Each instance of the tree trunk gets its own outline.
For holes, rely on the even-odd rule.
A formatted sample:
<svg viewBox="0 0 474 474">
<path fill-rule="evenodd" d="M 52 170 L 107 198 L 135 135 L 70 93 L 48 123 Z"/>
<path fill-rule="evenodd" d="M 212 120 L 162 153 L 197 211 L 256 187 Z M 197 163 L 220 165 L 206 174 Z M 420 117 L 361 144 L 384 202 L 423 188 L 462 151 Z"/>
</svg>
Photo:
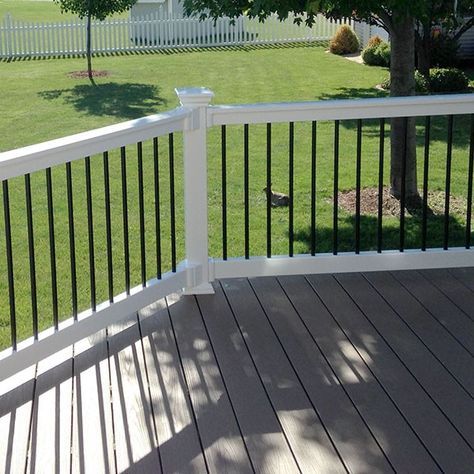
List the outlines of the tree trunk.
<svg viewBox="0 0 474 474">
<path fill-rule="evenodd" d="M 90 12 L 87 17 L 87 21 L 86 42 L 86 54 L 87 58 L 88 76 L 91 82 L 94 83 L 93 79 L 92 68 L 92 64 L 91 43 L 91 17 Z"/>
<path fill-rule="evenodd" d="M 416 47 L 417 69 L 425 78 L 429 79 L 429 73 L 431 65 L 431 34 L 426 27 L 423 27 L 423 31 L 419 31 L 416 35 Z"/>
<path fill-rule="evenodd" d="M 417 188 L 416 155 L 416 131 L 414 118 L 393 118 L 391 122 L 391 171 L 390 175 L 391 189 L 391 194 L 399 200 L 401 196 L 404 182 L 406 202 L 415 201 L 419 196 Z M 415 94 L 415 26 L 414 19 L 408 16 L 394 17 L 390 33 L 391 49 L 391 78 L 390 95 L 394 97 L 405 96 L 411 96 Z M 403 180 L 403 171 L 405 171 L 405 180 Z"/>
</svg>

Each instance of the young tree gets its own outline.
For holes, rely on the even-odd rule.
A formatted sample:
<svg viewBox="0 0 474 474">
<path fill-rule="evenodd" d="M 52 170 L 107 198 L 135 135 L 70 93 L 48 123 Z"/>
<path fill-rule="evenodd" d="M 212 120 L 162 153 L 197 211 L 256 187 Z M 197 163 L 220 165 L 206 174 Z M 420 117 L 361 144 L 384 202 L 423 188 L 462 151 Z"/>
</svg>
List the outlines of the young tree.
<svg viewBox="0 0 474 474">
<path fill-rule="evenodd" d="M 135 4 L 137 0 L 52 0 L 60 6 L 62 12 L 69 12 L 78 15 L 80 19 L 87 18 L 86 47 L 86 53 L 89 79 L 93 82 L 92 67 L 91 40 L 91 20 L 96 19 L 102 21 L 108 16 L 115 13 L 120 13 L 129 9 Z"/>
<path fill-rule="evenodd" d="M 349 17 L 381 26 L 389 32 L 391 41 L 391 85 L 390 92 L 391 96 L 410 96 L 415 94 L 415 21 L 424 21 L 428 14 L 428 2 L 424 0 L 218 0 L 183 0 L 186 14 L 200 12 L 201 18 L 211 17 L 215 19 L 221 16 L 235 17 L 243 13 L 263 21 L 272 13 L 276 13 L 280 19 L 286 18 L 290 12 L 295 13 L 298 22 L 305 22 L 309 27 L 313 24 L 318 13 L 334 18 Z M 419 201 L 416 171 L 416 140 L 414 119 L 396 119 L 391 120 L 391 194 L 400 199 L 401 194 L 403 159 L 406 150 L 406 198 L 416 205 Z"/>
</svg>

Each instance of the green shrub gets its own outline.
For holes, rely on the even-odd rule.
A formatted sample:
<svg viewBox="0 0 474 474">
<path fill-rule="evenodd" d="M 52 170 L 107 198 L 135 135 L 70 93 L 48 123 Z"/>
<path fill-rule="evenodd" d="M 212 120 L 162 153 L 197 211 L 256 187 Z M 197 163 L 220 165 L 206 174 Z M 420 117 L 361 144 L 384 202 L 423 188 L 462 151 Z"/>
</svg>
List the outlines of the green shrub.
<svg viewBox="0 0 474 474">
<path fill-rule="evenodd" d="M 429 91 L 428 82 L 424 76 L 416 70 L 415 75 L 415 90 L 417 94 L 427 94 Z M 386 90 L 390 90 L 390 76 L 381 83 L 381 87 Z"/>
<path fill-rule="evenodd" d="M 461 70 L 452 68 L 448 69 L 434 69 L 430 71 L 430 79 L 428 80 L 420 73 L 416 70 L 415 75 L 415 87 L 417 95 L 418 94 L 456 92 L 461 92 L 467 89 L 469 85 L 469 81 L 466 75 Z M 390 78 L 387 78 L 381 85 L 383 89 L 390 90 Z"/>
<path fill-rule="evenodd" d="M 415 71 L 415 89 L 417 94 L 428 94 L 429 92 L 429 82 L 419 71 Z"/>
<path fill-rule="evenodd" d="M 369 44 L 362 52 L 362 58 L 365 64 L 372 66 L 378 66 L 389 67 L 390 63 L 390 45 L 386 42 L 381 40 L 378 44 L 374 41 L 372 45 Z"/>
<path fill-rule="evenodd" d="M 458 92 L 466 90 L 469 85 L 469 79 L 463 71 L 455 68 L 439 68 L 430 70 L 429 87 L 430 91 L 435 93 L 442 92 Z"/>
<path fill-rule="evenodd" d="M 383 41 L 380 37 L 381 36 L 375 35 L 377 36 L 370 37 L 367 44 L 366 48 L 375 48 L 380 45 Z"/>
<path fill-rule="evenodd" d="M 357 37 L 351 27 L 347 25 L 341 25 L 338 29 L 330 41 L 329 48 L 331 53 L 340 55 L 347 54 L 351 54 L 357 52 L 359 49 L 359 42 Z"/>
</svg>

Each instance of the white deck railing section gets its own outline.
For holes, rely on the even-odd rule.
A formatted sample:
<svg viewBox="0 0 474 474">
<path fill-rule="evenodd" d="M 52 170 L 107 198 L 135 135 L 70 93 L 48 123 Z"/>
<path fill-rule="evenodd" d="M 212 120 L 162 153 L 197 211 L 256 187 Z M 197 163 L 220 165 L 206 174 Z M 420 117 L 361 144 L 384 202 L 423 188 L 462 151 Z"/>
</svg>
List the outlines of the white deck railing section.
<svg viewBox="0 0 474 474">
<path fill-rule="evenodd" d="M 211 282 L 216 278 L 356 271 L 363 271 L 466 266 L 474 265 L 474 252 L 463 247 L 448 250 L 432 249 L 422 252 L 416 250 L 372 252 L 328 254 L 266 257 L 236 258 L 226 260 L 210 259 L 208 249 L 207 128 L 220 125 L 399 117 L 474 114 L 474 95 L 460 95 L 375 99 L 369 99 L 225 106 L 209 106 L 214 93 L 202 88 L 176 90 L 182 105 L 173 111 L 83 133 L 69 137 L 0 154 L 0 181 L 148 139 L 177 131 L 183 131 L 184 156 L 185 260 L 178 265 L 177 272 L 164 275 L 161 280 L 153 280 L 130 291 L 130 295 L 122 294 L 114 298 L 114 302 L 99 305 L 96 312 L 87 311 L 79 315 L 77 322 L 68 320 L 61 323 L 58 332 L 51 329 L 40 334 L 37 341 L 30 340 L 19 343 L 17 351 L 7 350 L 0 354 L 0 380 L 11 375 L 128 315 L 175 291 L 183 290 L 191 294 L 213 292 Z"/>
</svg>

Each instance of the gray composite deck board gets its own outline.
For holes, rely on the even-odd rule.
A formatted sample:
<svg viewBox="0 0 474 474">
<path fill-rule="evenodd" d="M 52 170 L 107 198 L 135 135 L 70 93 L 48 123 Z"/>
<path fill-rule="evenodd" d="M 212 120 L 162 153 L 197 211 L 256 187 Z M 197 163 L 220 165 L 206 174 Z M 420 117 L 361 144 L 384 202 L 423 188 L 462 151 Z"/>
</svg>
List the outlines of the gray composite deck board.
<svg viewBox="0 0 474 474">
<path fill-rule="evenodd" d="M 472 357 L 466 350 L 442 325 L 438 323 L 420 302 L 390 274 L 385 272 L 366 273 L 365 276 L 373 285 L 382 296 L 420 339 L 444 365 L 456 379 L 468 392 L 472 396 L 474 392 L 474 378 L 472 374 Z"/>
<path fill-rule="evenodd" d="M 357 350 L 350 342 L 329 311 L 304 277 L 280 277 L 286 293 L 292 302 L 299 316 L 324 354 L 345 391 L 351 399 L 359 414 L 375 438 L 396 472 L 440 472 L 431 455 L 410 427 L 407 421 L 380 384 Z M 374 453 L 366 453 L 368 462 L 373 462 Z"/>
<path fill-rule="evenodd" d="M 206 468 L 197 428 L 193 416 L 191 404 L 181 368 L 176 342 L 171 326 L 168 310 L 165 306 L 154 315 L 146 318 L 140 317 L 140 327 L 145 356 L 145 360 L 150 386 L 150 391 L 153 408 L 154 423 L 156 428 L 163 472 L 170 473 L 178 472 L 183 474 L 192 473 L 196 474 L 206 472 Z"/>
<path fill-rule="evenodd" d="M 457 307 L 440 291 L 425 278 L 417 272 L 411 271 L 399 271 L 393 273 L 394 277 L 404 285 L 408 290 L 453 337 L 457 339 L 472 356 L 474 356 L 474 327 L 469 317 Z"/>
<path fill-rule="evenodd" d="M 291 450 L 283 433 L 277 416 L 269 402 L 262 383 L 231 312 L 220 284 L 216 283 L 215 288 L 216 294 L 198 296 L 198 301 L 208 333 L 220 367 L 231 400 L 241 428 L 242 432 L 254 469 L 258 472 L 272 474 L 280 470 L 289 474 L 299 471 Z"/>
<path fill-rule="evenodd" d="M 372 472 L 370 473 L 393 472 L 392 467 L 371 433 L 357 412 L 328 363 L 299 317 L 283 289 L 275 278 L 260 278 L 249 280 L 280 342 L 298 375 L 300 381 L 323 423 L 348 471 L 354 473 Z"/>
<path fill-rule="evenodd" d="M 313 407 L 285 353 L 279 344 L 247 279 L 223 280 L 222 285 L 234 314 L 242 332 L 245 336 L 245 341 L 270 400 L 279 417 L 281 425 L 291 447 L 299 467 L 303 473 L 334 472 L 345 472 L 345 469 L 321 421 Z"/>
<path fill-rule="evenodd" d="M 453 426 L 442 414 L 432 399 L 420 386 L 418 382 L 365 317 L 362 312 L 346 293 L 344 289 L 332 275 L 311 275 L 309 279 L 315 290 L 329 309 L 339 325 L 398 408 L 410 422 L 411 427 L 429 451 L 441 469 L 446 472 L 469 472 L 474 464 L 474 453 Z M 456 451 L 456 456 L 451 455 Z"/>
<path fill-rule="evenodd" d="M 456 279 L 460 282 L 467 288 L 474 292 L 474 267 L 467 267 L 465 268 L 457 268 L 449 269 L 448 272 Z"/>
<path fill-rule="evenodd" d="M 423 276 L 441 291 L 444 295 L 473 321 L 474 321 L 474 292 L 466 286 L 452 274 L 449 270 L 443 269 L 433 269 L 431 270 L 425 270 L 420 272 Z"/>
<path fill-rule="evenodd" d="M 378 333 L 395 354 L 439 407 L 444 416 L 450 421 L 466 440 L 471 448 L 474 446 L 474 423 L 466 415 L 473 407 L 472 397 L 457 383 L 446 369 L 420 341 L 411 330 L 396 314 L 370 284 L 361 274 L 347 274 L 345 275 L 337 275 L 336 278 Z M 474 362 L 471 366 L 472 373 L 474 373 Z M 425 369 L 430 366 L 430 370 Z"/>
<path fill-rule="evenodd" d="M 189 390 L 208 470 L 213 473 L 242 473 L 253 472 L 251 464 L 237 420 L 235 416 L 215 357 L 200 314 L 196 299 L 192 297 L 184 297 L 174 300 L 167 298 L 170 303 L 170 312 L 173 330 L 175 334 L 184 371 L 187 388 Z"/>
<path fill-rule="evenodd" d="M 474 389 L 472 346 L 474 294 L 474 269 L 463 269 L 230 279 L 214 282 L 215 295 L 184 296 L 172 295 L 129 319 L 79 343 L 0 384 L 0 472 L 34 472 L 205 473 L 350 472 L 354 473 L 417 472 L 470 472 L 474 463 L 473 437 Z"/>
</svg>

